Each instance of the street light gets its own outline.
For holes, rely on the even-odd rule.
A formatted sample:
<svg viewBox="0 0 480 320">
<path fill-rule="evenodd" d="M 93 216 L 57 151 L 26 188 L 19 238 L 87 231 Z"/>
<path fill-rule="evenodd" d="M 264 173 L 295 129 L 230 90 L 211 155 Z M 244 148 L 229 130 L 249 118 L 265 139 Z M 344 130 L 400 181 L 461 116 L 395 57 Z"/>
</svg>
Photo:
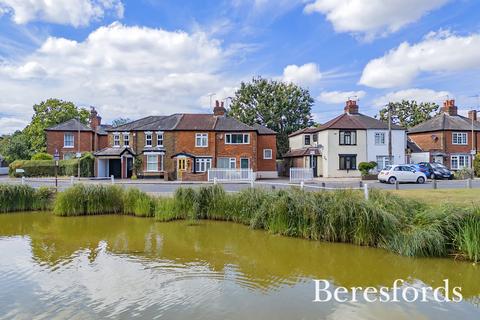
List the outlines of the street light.
<svg viewBox="0 0 480 320">
<path fill-rule="evenodd" d="M 60 156 L 58 150 L 59 149 L 55 149 L 54 157 L 55 165 L 55 185 L 56 193 L 58 190 L 58 168 Z"/>
</svg>

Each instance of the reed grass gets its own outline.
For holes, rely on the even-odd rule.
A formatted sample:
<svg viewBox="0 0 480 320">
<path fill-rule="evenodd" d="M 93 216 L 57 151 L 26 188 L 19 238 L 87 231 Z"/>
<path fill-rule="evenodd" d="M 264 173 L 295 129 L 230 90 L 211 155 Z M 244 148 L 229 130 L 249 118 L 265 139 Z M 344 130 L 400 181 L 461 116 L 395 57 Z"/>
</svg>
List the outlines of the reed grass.
<svg viewBox="0 0 480 320">
<path fill-rule="evenodd" d="M 460 222 L 458 230 L 454 236 L 454 242 L 459 254 L 465 258 L 472 261 L 476 262 L 480 262 L 480 209 L 476 208 L 473 212 L 466 214 Z"/>
<path fill-rule="evenodd" d="M 155 206 L 155 216 L 156 220 L 162 222 L 166 222 L 181 219 L 185 219 L 186 216 L 177 210 L 176 206 L 176 202 L 174 198 L 167 198 L 161 197 L 156 199 L 154 204 Z"/>
<path fill-rule="evenodd" d="M 6 185 L 0 185 L 0 213 L 3 213 L 19 211 L 27 211 L 48 210 L 52 208 L 52 206 L 54 195 L 54 189 L 43 187 L 36 189 L 26 185 Z"/>
</svg>

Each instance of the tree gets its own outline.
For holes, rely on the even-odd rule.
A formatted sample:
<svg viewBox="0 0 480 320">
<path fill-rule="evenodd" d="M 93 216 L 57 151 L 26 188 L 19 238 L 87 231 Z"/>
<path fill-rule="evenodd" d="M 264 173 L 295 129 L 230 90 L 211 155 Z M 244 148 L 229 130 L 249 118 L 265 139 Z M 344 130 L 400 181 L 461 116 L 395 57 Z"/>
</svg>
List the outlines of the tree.
<svg viewBox="0 0 480 320">
<path fill-rule="evenodd" d="M 392 123 L 397 124 L 405 128 L 410 128 L 428 120 L 434 116 L 438 114 L 439 107 L 436 103 L 428 102 L 422 102 L 419 104 L 414 100 L 406 101 L 408 100 L 402 100 L 402 102 L 391 102 L 380 111 L 378 116 L 380 120 L 387 122 L 388 120 L 388 112 L 389 108 L 392 108 Z"/>
<path fill-rule="evenodd" d="M 28 140 L 24 134 L 20 131 L 16 131 L 15 133 L 10 136 L 5 136 L 0 143 L 0 153 L 5 159 L 9 163 L 10 163 L 16 160 L 27 160 L 31 158 L 30 145 Z"/>
<path fill-rule="evenodd" d="M 126 124 L 132 121 L 130 120 L 132 119 L 126 118 L 117 118 L 112 121 L 112 126 L 115 127 Z"/>
<path fill-rule="evenodd" d="M 278 155 L 281 156 L 289 150 L 288 135 L 300 129 L 313 125 L 311 110 L 314 100 L 310 95 L 309 91 L 291 83 L 286 83 L 273 80 L 269 80 L 258 77 L 247 83 L 242 82 L 240 88 L 235 94 L 231 107 L 228 113 L 231 116 L 249 125 L 258 124 L 263 125 L 277 132 L 277 145 Z"/>
<path fill-rule="evenodd" d="M 33 106 L 34 112 L 31 123 L 23 130 L 27 140 L 29 141 L 32 154 L 46 151 L 46 135 L 44 130 L 49 127 L 56 125 L 74 118 L 79 119 L 82 123 L 86 124 L 88 123 L 89 113 L 85 108 L 79 108 L 71 102 L 69 102 L 57 99 L 49 99 Z"/>
</svg>

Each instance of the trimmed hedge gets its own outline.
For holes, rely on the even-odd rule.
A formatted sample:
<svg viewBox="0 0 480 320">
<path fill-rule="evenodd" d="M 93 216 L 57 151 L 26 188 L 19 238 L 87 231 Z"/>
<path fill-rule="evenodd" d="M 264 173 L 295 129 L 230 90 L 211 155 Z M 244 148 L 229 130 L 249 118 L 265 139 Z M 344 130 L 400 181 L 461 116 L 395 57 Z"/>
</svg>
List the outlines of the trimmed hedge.
<svg viewBox="0 0 480 320">
<path fill-rule="evenodd" d="M 16 160 L 9 165 L 9 175 L 13 177 L 21 177 L 22 175 L 26 177 L 51 177 L 55 176 L 55 160 Z M 59 161 L 58 174 L 60 176 L 78 176 L 78 164 L 80 161 L 81 177 L 90 177 L 94 176 L 94 157 L 90 154 L 85 154 L 81 159 L 61 160 Z M 22 174 L 15 173 L 17 169 L 22 169 L 26 172 Z"/>
</svg>

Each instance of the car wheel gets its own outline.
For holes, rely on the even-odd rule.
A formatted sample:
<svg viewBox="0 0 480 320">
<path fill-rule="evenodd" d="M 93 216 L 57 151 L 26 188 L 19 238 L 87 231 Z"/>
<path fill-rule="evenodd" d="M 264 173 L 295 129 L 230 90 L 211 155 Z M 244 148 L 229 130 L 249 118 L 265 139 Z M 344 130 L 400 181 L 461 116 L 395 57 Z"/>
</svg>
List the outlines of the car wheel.
<svg viewBox="0 0 480 320">
<path fill-rule="evenodd" d="M 422 184 L 425 183 L 425 178 L 423 177 L 418 177 L 417 182 L 418 184 Z"/>
<path fill-rule="evenodd" d="M 393 184 L 395 184 L 397 179 L 395 177 L 391 177 L 388 179 L 388 183 Z"/>
</svg>

